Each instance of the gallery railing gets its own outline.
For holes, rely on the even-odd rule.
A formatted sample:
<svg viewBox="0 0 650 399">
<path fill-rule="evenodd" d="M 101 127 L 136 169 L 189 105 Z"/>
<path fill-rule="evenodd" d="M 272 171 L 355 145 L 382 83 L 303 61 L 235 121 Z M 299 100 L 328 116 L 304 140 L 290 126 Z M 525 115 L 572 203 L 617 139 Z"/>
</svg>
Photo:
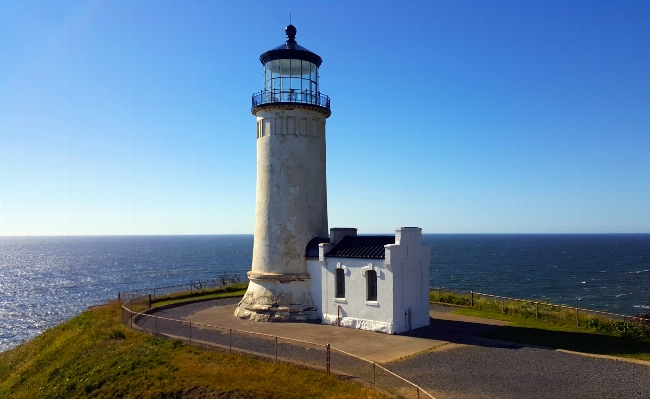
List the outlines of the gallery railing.
<svg viewBox="0 0 650 399">
<path fill-rule="evenodd" d="M 321 344 L 279 336 L 228 328 L 207 324 L 158 316 L 146 313 L 151 309 L 151 294 L 135 296 L 122 303 L 122 323 L 129 327 L 151 333 L 157 336 L 181 340 L 192 345 L 218 349 L 261 357 L 274 361 L 301 365 L 331 373 L 332 371 L 362 380 L 369 384 L 373 389 L 389 393 L 401 398 L 435 398 L 417 385 L 376 363 L 333 347 L 328 344 Z"/>
<path fill-rule="evenodd" d="M 300 103 L 314 105 L 329 109 L 330 109 L 330 99 L 328 96 L 318 92 L 303 90 L 302 91 L 293 89 L 285 90 L 276 90 L 264 90 L 258 93 L 253 94 L 252 99 L 252 109 L 264 104 L 279 103 Z"/>
</svg>

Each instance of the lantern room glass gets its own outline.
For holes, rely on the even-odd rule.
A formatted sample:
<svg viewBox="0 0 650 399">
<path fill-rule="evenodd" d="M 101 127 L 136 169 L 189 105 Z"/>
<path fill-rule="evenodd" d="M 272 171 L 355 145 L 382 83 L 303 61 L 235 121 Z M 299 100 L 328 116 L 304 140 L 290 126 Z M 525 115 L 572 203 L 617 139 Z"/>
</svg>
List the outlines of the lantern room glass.
<svg viewBox="0 0 650 399">
<path fill-rule="evenodd" d="M 264 102 L 292 102 L 315 103 L 318 101 L 318 69 L 316 65 L 310 62 L 298 59 L 278 59 L 267 62 L 264 69 L 265 79 L 265 97 Z"/>
</svg>

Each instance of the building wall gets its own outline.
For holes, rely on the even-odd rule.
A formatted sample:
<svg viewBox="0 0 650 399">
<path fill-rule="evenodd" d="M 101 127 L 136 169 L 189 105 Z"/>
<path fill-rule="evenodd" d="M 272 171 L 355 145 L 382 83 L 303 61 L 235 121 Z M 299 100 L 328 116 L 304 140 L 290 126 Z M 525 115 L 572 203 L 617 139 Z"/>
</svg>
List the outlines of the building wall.
<svg viewBox="0 0 650 399">
<path fill-rule="evenodd" d="M 430 318 L 429 311 L 429 279 L 430 247 L 422 244 L 422 236 L 421 229 L 417 228 L 406 227 L 397 229 L 396 234 L 396 244 L 386 245 L 386 254 L 385 259 L 387 267 L 395 276 L 394 298 L 395 302 L 393 320 L 396 331 L 407 331 L 429 325 Z"/>
<path fill-rule="evenodd" d="M 392 334 L 407 331 L 429 325 L 429 299 L 428 295 L 429 277 L 430 247 L 422 245 L 420 228 L 399 228 L 396 232 L 396 243 L 386 246 L 386 258 L 382 259 L 338 258 L 323 256 L 331 249 L 331 244 L 320 244 L 320 258 L 307 260 L 307 270 L 310 275 L 310 288 L 315 305 L 318 309 L 318 315 L 324 324 L 340 325 L 344 327 L 355 328 Z M 365 272 L 369 269 L 376 270 L 378 284 L 377 301 L 366 301 L 367 278 Z M 345 299 L 335 298 L 335 272 L 336 268 L 343 268 L 345 272 Z"/>
<path fill-rule="evenodd" d="M 324 262 L 313 260 L 308 260 L 308 271 L 311 276 L 311 290 L 315 305 L 319 308 L 319 316 L 324 324 L 340 325 L 344 327 L 355 328 L 392 334 L 396 332 L 393 326 L 393 274 L 386 270 L 383 259 L 330 258 Z M 367 279 L 365 271 L 371 268 L 377 272 L 377 301 L 367 301 Z M 339 267 L 345 271 L 345 299 L 335 298 L 335 271 Z"/>
</svg>

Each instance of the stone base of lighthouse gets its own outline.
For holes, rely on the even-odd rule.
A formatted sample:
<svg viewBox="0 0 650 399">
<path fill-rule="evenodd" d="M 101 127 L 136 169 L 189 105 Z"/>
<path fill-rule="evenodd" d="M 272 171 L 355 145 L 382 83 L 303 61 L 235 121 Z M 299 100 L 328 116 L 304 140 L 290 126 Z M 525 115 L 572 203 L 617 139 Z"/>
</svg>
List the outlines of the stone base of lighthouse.
<svg viewBox="0 0 650 399">
<path fill-rule="evenodd" d="M 284 274 L 248 272 L 250 282 L 247 291 L 235 310 L 235 316 L 244 319 L 269 322 L 306 321 L 318 321 L 317 309 L 314 304 L 311 296 L 309 284 L 309 273 Z"/>
</svg>

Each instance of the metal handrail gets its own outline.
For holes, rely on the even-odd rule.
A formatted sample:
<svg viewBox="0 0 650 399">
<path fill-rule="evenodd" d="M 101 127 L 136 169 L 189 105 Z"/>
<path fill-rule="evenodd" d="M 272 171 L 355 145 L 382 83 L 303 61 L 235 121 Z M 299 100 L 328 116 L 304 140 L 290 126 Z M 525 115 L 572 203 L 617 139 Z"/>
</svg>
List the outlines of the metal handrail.
<svg viewBox="0 0 650 399">
<path fill-rule="evenodd" d="M 378 367 L 406 383 L 411 385 L 414 388 L 430 397 L 430 398 L 435 399 L 433 396 L 424 390 L 416 384 L 404 378 L 380 365 L 368 360 L 337 348 L 331 347 L 332 350 L 342 353 L 348 356 L 356 358 L 362 361 L 368 362 L 373 364 L 373 366 Z"/>
<path fill-rule="evenodd" d="M 279 90 L 274 89 L 270 90 L 263 90 L 252 95 L 252 109 L 264 104 L 283 103 L 299 103 L 313 105 L 325 108 L 329 110 L 330 108 L 330 98 L 328 96 L 316 91 L 288 89 L 290 90 Z"/>
</svg>

